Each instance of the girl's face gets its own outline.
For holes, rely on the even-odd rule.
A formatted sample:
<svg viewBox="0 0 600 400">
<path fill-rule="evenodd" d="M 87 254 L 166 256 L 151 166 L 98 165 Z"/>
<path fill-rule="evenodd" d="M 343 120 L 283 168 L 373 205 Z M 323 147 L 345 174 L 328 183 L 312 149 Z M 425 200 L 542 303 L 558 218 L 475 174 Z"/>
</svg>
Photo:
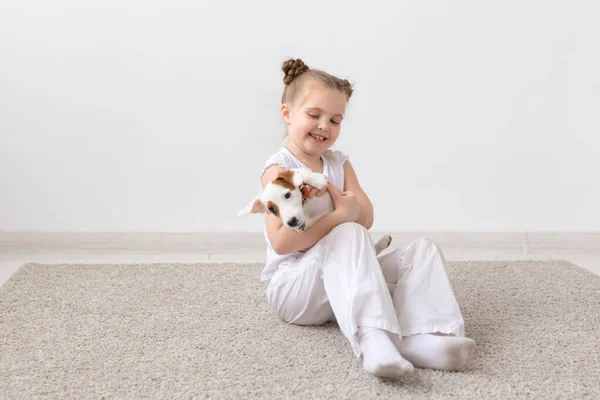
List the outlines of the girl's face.
<svg viewBox="0 0 600 400">
<path fill-rule="evenodd" d="M 312 156 L 319 156 L 333 145 L 338 138 L 346 104 L 345 94 L 335 89 L 315 85 L 309 88 L 305 98 L 291 109 L 286 103 L 281 106 L 281 112 L 284 120 L 288 125 L 289 140 L 299 149 Z"/>
</svg>

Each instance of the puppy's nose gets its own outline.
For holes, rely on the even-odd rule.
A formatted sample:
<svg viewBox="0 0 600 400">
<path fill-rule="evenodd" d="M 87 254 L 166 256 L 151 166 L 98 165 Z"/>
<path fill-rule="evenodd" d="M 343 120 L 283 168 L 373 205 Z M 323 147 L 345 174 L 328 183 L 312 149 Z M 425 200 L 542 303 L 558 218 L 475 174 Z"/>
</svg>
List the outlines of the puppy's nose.
<svg viewBox="0 0 600 400">
<path fill-rule="evenodd" d="M 298 225 L 298 221 L 296 217 L 292 217 L 289 221 L 288 219 L 288 225 L 291 227 L 296 227 L 294 226 Z"/>
</svg>

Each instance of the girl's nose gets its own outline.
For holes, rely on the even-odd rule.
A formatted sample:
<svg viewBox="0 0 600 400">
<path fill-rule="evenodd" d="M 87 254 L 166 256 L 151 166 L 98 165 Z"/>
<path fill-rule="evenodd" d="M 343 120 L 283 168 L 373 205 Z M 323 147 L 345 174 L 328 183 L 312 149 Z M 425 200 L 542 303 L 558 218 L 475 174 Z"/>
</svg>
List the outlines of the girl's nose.
<svg viewBox="0 0 600 400">
<path fill-rule="evenodd" d="M 328 121 L 320 120 L 318 126 L 319 129 L 324 131 L 328 131 L 329 129 L 329 123 Z"/>
</svg>

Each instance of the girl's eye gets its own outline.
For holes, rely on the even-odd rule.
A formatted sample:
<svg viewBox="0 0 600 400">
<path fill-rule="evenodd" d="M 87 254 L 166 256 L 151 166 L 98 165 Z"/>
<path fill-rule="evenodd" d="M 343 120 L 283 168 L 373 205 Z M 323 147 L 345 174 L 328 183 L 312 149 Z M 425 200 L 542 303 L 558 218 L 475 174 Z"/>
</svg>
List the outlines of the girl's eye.
<svg viewBox="0 0 600 400">
<path fill-rule="evenodd" d="M 309 116 L 313 118 L 319 118 L 319 116 L 318 115 L 310 114 L 309 112 Z"/>
<path fill-rule="evenodd" d="M 271 206 L 268 208 L 271 213 L 275 214 L 276 212 L 276 208 L 273 206 Z"/>
<path fill-rule="evenodd" d="M 331 122 L 337 125 L 338 125 L 340 124 L 341 123 L 334 120 L 331 120 Z"/>
<path fill-rule="evenodd" d="M 291 197 L 291 193 L 289 192 L 288 191 L 285 195 L 285 198 L 288 199 Z"/>
</svg>

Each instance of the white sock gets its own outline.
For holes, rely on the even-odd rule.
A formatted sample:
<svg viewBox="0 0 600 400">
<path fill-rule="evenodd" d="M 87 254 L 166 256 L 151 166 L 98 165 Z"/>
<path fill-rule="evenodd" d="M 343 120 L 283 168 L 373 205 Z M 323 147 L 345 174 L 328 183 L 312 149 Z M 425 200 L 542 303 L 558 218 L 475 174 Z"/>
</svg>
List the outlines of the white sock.
<svg viewBox="0 0 600 400">
<path fill-rule="evenodd" d="M 414 371 L 413 365 L 402 357 L 388 335 L 386 331 L 380 329 L 369 327 L 359 327 L 357 332 L 360 342 L 363 359 L 363 369 L 367 372 L 380 377 L 388 377 L 397 378 Z"/>
<path fill-rule="evenodd" d="M 438 334 L 416 334 L 407 337 L 403 337 L 398 346 L 398 350 L 402 356 L 419 368 L 427 368 L 450 371 L 458 371 L 464 369 L 469 358 L 474 350 L 475 342 L 471 339 L 463 337 L 450 336 Z"/>
</svg>

